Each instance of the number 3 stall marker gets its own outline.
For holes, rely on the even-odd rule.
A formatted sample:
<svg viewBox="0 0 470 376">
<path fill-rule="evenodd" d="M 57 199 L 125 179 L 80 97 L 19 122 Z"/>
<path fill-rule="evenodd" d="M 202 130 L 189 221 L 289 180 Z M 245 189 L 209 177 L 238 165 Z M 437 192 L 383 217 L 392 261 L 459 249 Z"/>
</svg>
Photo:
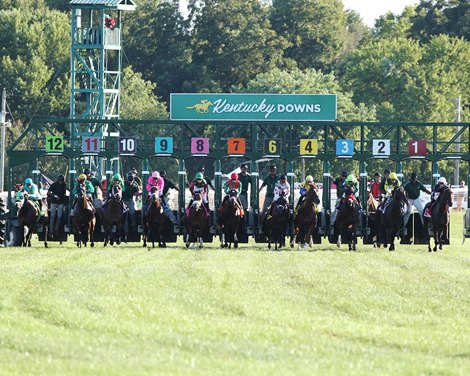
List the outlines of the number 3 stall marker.
<svg viewBox="0 0 470 376">
<path fill-rule="evenodd" d="M 353 140 L 347 139 L 338 139 L 340 140 L 336 140 L 336 155 L 339 156 L 349 157 L 353 155 L 354 153 L 354 147 Z"/>
</svg>

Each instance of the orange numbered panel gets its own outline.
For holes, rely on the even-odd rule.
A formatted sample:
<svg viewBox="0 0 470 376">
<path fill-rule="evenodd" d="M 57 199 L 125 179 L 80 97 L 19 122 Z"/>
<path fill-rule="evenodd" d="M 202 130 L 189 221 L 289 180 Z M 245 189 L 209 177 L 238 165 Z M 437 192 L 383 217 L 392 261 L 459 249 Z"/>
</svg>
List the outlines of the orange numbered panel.
<svg viewBox="0 0 470 376">
<path fill-rule="evenodd" d="M 227 141 L 227 148 L 228 154 L 245 154 L 246 150 L 246 142 L 245 138 L 228 138 Z"/>
</svg>

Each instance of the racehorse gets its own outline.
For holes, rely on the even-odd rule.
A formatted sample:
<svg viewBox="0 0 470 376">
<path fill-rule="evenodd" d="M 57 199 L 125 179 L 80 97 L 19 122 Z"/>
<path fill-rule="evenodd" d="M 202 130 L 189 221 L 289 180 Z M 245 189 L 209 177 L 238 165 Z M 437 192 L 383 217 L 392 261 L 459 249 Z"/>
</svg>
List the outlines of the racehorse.
<svg viewBox="0 0 470 376">
<path fill-rule="evenodd" d="M 359 221 L 359 212 L 358 203 L 356 197 L 352 196 L 348 196 L 343 199 L 336 217 L 336 226 L 338 233 L 337 247 L 341 247 L 341 241 L 342 237 L 348 242 L 348 251 L 356 251 L 357 237 L 357 229 Z"/>
<path fill-rule="evenodd" d="M 369 237 L 373 240 L 375 237 L 374 246 L 375 248 L 378 242 L 379 230 L 379 214 L 377 213 L 380 203 L 378 200 L 373 197 L 372 193 L 369 193 L 367 204 L 367 214 L 369 221 L 370 233 Z"/>
<path fill-rule="evenodd" d="M 152 187 L 149 198 L 149 202 L 145 209 L 144 220 L 143 247 L 147 247 L 147 240 L 152 241 L 152 247 L 155 248 L 155 241 L 158 241 L 158 247 L 167 247 L 164 238 L 164 232 L 167 218 L 162 207 L 160 199 L 157 193 L 155 193 L 157 189 L 156 187 Z"/>
<path fill-rule="evenodd" d="M 230 189 L 228 193 L 229 197 L 221 215 L 219 218 L 219 227 L 221 231 L 221 246 L 222 248 L 226 247 L 231 248 L 231 243 L 234 242 L 234 248 L 238 248 L 238 242 L 237 233 L 240 225 L 241 219 L 241 209 L 238 203 L 237 198 L 237 189 Z"/>
<path fill-rule="evenodd" d="M 311 237 L 317 225 L 317 213 L 316 206 L 321 202 L 314 187 L 311 187 L 306 194 L 304 201 L 298 209 L 298 211 L 294 221 L 294 236 L 291 242 L 292 249 L 297 241 L 298 247 L 304 249 L 310 242 Z"/>
<path fill-rule="evenodd" d="M 185 241 L 186 247 L 189 247 L 192 241 L 192 247 L 194 247 L 194 244 L 197 240 L 199 243 L 199 248 L 203 248 L 203 237 L 206 232 L 208 228 L 208 220 L 203 204 L 201 195 L 199 193 L 195 193 L 191 206 L 189 209 L 189 214 L 184 218 L 185 234 Z"/>
<path fill-rule="evenodd" d="M 20 224 L 22 240 L 22 247 L 31 247 L 31 239 L 36 225 L 41 222 L 45 227 L 45 236 L 44 245 L 47 249 L 48 245 L 47 240 L 48 230 L 47 217 L 43 217 L 36 206 L 32 203 L 27 192 L 24 192 L 21 197 L 21 200 L 16 202 L 17 207 L 18 211 L 18 217 Z M 26 235 L 24 234 L 24 230 L 25 226 L 27 229 Z"/>
<path fill-rule="evenodd" d="M 105 208 L 101 208 L 101 217 L 105 232 L 104 239 L 104 246 L 108 245 L 108 241 L 112 246 L 115 243 L 120 244 L 123 231 L 122 230 L 124 216 L 123 213 L 122 190 L 120 184 L 114 184 L 111 189 L 111 195 L 108 203 Z M 113 234 L 113 228 L 115 225 L 115 231 Z"/>
<path fill-rule="evenodd" d="M 263 231 L 268 240 L 268 248 L 271 249 L 271 243 L 274 243 L 275 247 L 275 250 L 284 246 L 285 246 L 285 240 L 287 225 L 289 217 L 289 213 L 286 199 L 285 198 L 285 193 L 281 192 L 280 198 L 278 199 L 276 203 L 273 203 L 272 213 L 271 217 L 266 217 L 263 226 Z"/>
<path fill-rule="evenodd" d="M 439 245 L 439 250 L 442 250 L 443 240 L 444 237 L 447 237 L 448 231 L 448 226 L 450 221 L 450 217 L 449 208 L 452 208 L 454 195 L 451 189 L 448 186 L 439 196 L 432 210 L 431 214 L 431 218 L 425 218 L 426 228 L 426 233 L 430 222 L 431 223 L 434 235 L 434 240 L 435 244 L 433 250 L 435 253 L 437 250 L 437 245 Z M 428 242 L 428 252 L 431 252 L 431 240 L 429 237 Z"/>
<path fill-rule="evenodd" d="M 384 212 L 380 214 L 380 224 L 381 228 L 378 245 L 383 244 L 386 248 L 388 243 L 390 243 L 389 251 L 394 251 L 395 247 L 394 243 L 397 232 L 403 227 L 405 209 L 408 203 L 405 191 L 403 187 L 397 187 L 394 192 L 391 203 L 387 205 Z"/>
<path fill-rule="evenodd" d="M 73 220 L 74 233 L 76 244 L 79 248 L 83 244 L 86 248 L 88 240 L 90 242 L 90 246 L 94 248 L 94 242 L 93 237 L 96 223 L 95 212 L 93 205 L 87 198 L 85 184 L 80 184 L 77 189 L 77 199 L 73 211 L 74 215 Z"/>
</svg>

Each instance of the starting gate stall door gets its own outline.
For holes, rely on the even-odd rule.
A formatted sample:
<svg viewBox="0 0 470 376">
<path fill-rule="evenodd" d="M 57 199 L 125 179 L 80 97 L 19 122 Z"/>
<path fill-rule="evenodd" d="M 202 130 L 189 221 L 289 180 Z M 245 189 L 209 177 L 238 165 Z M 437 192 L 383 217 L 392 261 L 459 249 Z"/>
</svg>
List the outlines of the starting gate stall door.
<svg viewBox="0 0 470 376">
<path fill-rule="evenodd" d="M 247 164 L 247 173 L 250 174 L 252 164 L 250 160 L 245 157 L 246 148 L 245 145 L 245 139 L 236 138 L 238 139 L 227 139 L 227 156 L 221 158 L 220 162 L 221 170 L 221 203 L 226 195 L 224 188 L 225 184 L 230 178 L 231 173 L 236 172 L 240 177 L 241 167 L 240 169 L 241 164 Z M 250 196 L 253 184 L 249 183 L 247 198 L 248 208 L 244 214 L 237 236 L 239 243 L 248 243 L 248 234 L 253 234 L 253 226 L 254 220 L 253 213 L 250 206 Z M 217 208 L 214 208 L 218 216 Z"/>
</svg>

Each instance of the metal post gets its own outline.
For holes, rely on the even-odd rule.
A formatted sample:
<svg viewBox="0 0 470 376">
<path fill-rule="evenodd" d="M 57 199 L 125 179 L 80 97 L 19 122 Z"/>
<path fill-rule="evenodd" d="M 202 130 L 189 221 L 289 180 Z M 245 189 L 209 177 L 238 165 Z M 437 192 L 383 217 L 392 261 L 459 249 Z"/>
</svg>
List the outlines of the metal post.
<svg viewBox="0 0 470 376">
<path fill-rule="evenodd" d="M 329 235 L 326 229 L 330 227 L 331 209 L 331 188 L 330 190 L 331 185 L 330 162 L 326 159 L 323 163 L 323 176 L 322 183 L 323 187 L 322 202 L 323 214 L 321 223 L 321 227 L 325 227 L 325 235 Z"/>
<path fill-rule="evenodd" d="M 214 227 L 216 227 L 218 212 L 218 208 L 219 208 L 221 204 L 222 188 L 222 178 L 221 163 L 219 159 L 217 159 L 214 163 L 214 178 L 215 182 L 214 187 L 215 185 L 214 203 L 213 220 Z"/>
<path fill-rule="evenodd" d="M 258 226 L 259 226 L 258 222 L 259 214 L 259 196 L 258 191 L 259 183 L 259 179 L 258 164 L 253 159 L 251 165 L 251 170 L 250 205 L 252 209 L 250 212 L 253 216 L 253 220 L 250 222 L 253 226 L 253 233 L 258 236 Z"/>
<path fill-rule="evenodd" d="M 360 199 L 362 207 L 364 211 L 364 214 L 361 215 L 362 234 L 364 237 L 367 235 L 366 230 L 367 225 L 366 227 L 367 214 L 366 216 L 365 211 L 367 207 L 367 185 L 368 181 L 367 177 L 366 166 L 367 165 L 365 161 L 361 159 L 360 164 L 360 185 L 359 189 L 360 193 Z"/>
<path fill-rule="evenodd" d="M 180 221 L 184 215 L 184 211 L 186 206 L 185 202 L 186 186 L 186 177 L 185 162 L 183 158 L 182 157 L 179 161 L 178 182 L 179 189 L 178 196 L 178 204 L 179 208 L 177 217 L 178 219 L 178 223 L 182 223 Z"/>
<path fill-rule="evenodd" d="M 459 186 L 460 180 L 460 159 L 455 159 L 454 162 L 454 172 L 453 177 L 454 185 Z M 460 96 L 456 98 L 456 114 L 457 112 L 456 121 L 458 123 L 460 123 L 461 119 L 461 100 Z M 455 150 L 456 154 L 460 154 L 460 137 L 459 135 L 456 139 Z M 460 125 L 457 125 L 457 133 L 460 132 Z"/>
<path fill-rule="evenodd" d="M 4 176 L 5 166 L 5 153 L 6 137 L 6 133 L 5 129 L 7 125 L 6 120 L 6 90 L 4 87 L 2 91 L 1 108 L 0 116 L 1 138 L 1 142 L 0 165 L 0 191 L 4 191 L 4 180 L 5 174 Z"/>
</svg>

